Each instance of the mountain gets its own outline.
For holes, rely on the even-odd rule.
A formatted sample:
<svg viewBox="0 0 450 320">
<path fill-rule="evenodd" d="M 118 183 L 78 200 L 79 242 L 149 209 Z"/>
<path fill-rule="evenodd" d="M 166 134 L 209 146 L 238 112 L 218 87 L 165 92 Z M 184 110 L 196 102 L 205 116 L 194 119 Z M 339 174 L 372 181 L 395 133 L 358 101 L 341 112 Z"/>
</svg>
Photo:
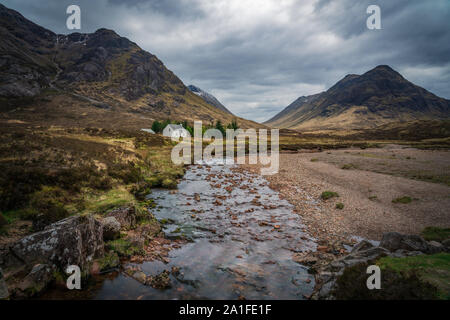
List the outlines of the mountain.
<svg viewBox="0 0 450 320">
<path fill-rule="evenodd" d="M 330 130 L 365 129 L 372 128 L 389 123 L 422 120 L 450 119 L 450 101 L 439 97 L 407 80 L 400 74 L 387 65 L 380 65 L 362 75 L 349 74 L 325 92 L 309 96 L 303 96 L 299 98 L 274 117 L 267 121 L 266 125 L 273 127 L 296 129 L 307 131 Z"/>
<path fill-rule="evenodd" d="M 166 68 L 162 62 L 154 55 L 141 49 L 137 44 L 119 35 L 112 30 L 100 29 L 93 33 L 74 33 L 67 35 L 59 35 L 28 20 L 19 13 L 0 4 L 0 35 L 2 40 L 0 44 L 0 117 L 3 121 L 46 122 L 46 125 L 85 126 L 117 126 L 133 128 L 147 127 L 155 120 L 201 120 L 209 124 L 217 120 L 227 124 L 237 117 L 226 111 L 209 103 L 202 98 L 191 92 L 176 75 Z M 262 127 L 260 125 L 248 120 L 237 118 L 241 127 Z"/>
<path fill-rule="evenodd" d="M 188 85 L 188 89 L 195 94 L 199 96 L 208 103 L 227 113 L 232 114 L 216 97 L 209 93 L 204 91 L 198 87 L 197 87 L 193 85 Z"/>
</svg>

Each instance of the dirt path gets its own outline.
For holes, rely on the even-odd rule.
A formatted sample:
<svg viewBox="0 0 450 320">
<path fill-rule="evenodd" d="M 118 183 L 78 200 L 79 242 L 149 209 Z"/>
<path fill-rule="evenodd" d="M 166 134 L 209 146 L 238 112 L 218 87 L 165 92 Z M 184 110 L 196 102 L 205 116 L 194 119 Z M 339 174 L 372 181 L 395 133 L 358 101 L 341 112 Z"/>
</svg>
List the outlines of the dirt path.
<svg viewBox="0 0 450 320">
<path fill-rule="evenodd" d="M 450 227 L 450 187 L 443 184 L 424 182 L 396 176 L 352 168 L 348 170 L 342 168 L 342 161 L 338 161 L 338 154 L 348 155 L 351 151 L 357 154 L 360 150 L 311 153 L 280 154 L 280 170 L 278 174 L 268 177 L 271 187 L 279 191 L 290 202 L 295 205 L 312 235 L 320 239 L 333 240 L 355 235 L 375 240 L 379 240 L 384 232 L 393 231 L 411 234 L 418 234 L 427 226 Z M 450 168 L 450 161 L 445 152 L 422 151 L 409 149 L 407 157 L 424 157 L 424 153 L 428 153 L 426 157 L 438 158 L 443 170 Z M 374 152 L 387 163 L 399 160 L 391 156 L 394 150 L 390 147 L 385 149 L 365 150 L 364 152 Z M 338 193 L 339 197 L 324 201 L 319 198 L 323 191 L 333 191 Z M 407 196 L 413 199 L 409 204 L 392 203 L 392 199 Z M 258 170 L 258 166 L 242 166 L 251 171 Z M 335 208 L 338 202 L 343 203 L 345 207 L 341 210 Z M 421 163 L 429 171 L 430 160 Z M 367 166 L 367 170 L 374 170 L 375 166 Z M 365 159 L 357 159 L 363 164 Z M 415 169 L 420 171 L 420 167 L 416 166 Z M 434 169 L 439 170 L 436 164 Z"/>
</svg>

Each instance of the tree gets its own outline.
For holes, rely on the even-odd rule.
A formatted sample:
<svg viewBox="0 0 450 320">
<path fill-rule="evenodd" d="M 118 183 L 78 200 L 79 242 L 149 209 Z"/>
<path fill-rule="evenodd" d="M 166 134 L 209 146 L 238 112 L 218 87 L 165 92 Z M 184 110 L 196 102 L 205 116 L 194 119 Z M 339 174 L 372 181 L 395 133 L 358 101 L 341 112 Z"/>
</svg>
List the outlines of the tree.
<svg viewBox="0 0 450 320">
<path fill-rule="evenodd" d="M 239 129 L 239 127 L 236 120 L 234 118 L 231 123 L 227 125 L 227 129 L 231 129 L 235 130 Z"/>
<path fill-rule="evenodd" d="M 158 121 L 154 121 L 151 128 L 155 133 L 160 133 L 163 129 L 163 128 L 162 124 Z"/>
<path fill-rule="evenodd" d="M 226 133 L 225 129 L 222 124 L 220 120 L 217 120 L 215 127 L 217 130 L 221 131 L 224 136 Z"/>
</svg>

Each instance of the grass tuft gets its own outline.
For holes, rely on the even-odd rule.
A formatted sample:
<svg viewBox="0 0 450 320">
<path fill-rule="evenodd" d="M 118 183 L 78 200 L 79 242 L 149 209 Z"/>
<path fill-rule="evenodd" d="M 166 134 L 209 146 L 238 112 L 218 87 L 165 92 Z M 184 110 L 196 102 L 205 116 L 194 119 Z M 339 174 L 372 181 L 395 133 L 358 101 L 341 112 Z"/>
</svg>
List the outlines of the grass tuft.
<svg viewBox="0 0 450 320">
<path fill-rule="evenodd" d="M 327 200 L 334 197 L 339 197 L 339 194 L 337 192 L 329 191 L 324 191 L 323 193 L 322 191 L 321 198 L 323 200 Z"/>
<path fill-rule="evenodd" d="M 400 197 L 392 200 L 392 203 L 407 204 L 411 203 L 412 202 L 412 198 L 408 196 L 402 196 L 404 197 Z"/>
</svg>

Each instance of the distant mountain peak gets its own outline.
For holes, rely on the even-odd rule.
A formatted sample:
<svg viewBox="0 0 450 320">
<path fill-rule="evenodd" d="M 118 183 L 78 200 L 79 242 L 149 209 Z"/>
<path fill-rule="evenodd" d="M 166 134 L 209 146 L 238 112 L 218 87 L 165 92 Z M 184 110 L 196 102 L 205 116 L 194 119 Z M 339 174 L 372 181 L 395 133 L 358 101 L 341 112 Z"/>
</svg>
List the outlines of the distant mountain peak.
<svg viewBox="0 0 450 320">
<path fill-rule="evenodd" d="M 390 122 L 409 121 L 424 119 L 435 119 L 450 118 L 450 101 L 436 96 L 428 91 L 408 81 L 399 73 L 387 65 L 380 65 L 361 75 L 348 74 L 325 92 L 312 96 L 299 98 L 266 123 L 271 126 L 285 128 L 315 130 L 340 129 L 359 129 L 370 128 Z"/>
<path fill-rule="evenodd" d="M 221 110 L 226 112 L 230 114 L 232 114 L 218 99 L 211 94 L 192 84 L 187 86 L 190 91 L 199 96 L 205 101 L 210 104 Z"/>
</svg>

